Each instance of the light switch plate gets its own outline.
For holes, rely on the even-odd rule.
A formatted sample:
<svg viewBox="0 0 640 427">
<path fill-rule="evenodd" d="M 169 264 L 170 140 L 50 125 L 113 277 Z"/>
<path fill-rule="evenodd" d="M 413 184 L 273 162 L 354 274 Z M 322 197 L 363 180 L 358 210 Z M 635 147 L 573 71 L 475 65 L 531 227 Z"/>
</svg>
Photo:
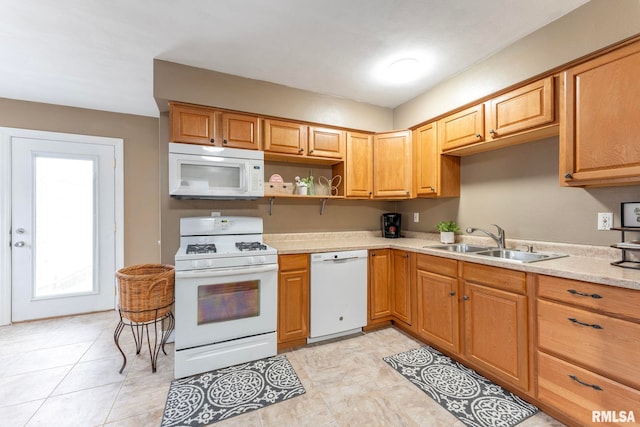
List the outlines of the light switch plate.
<svg viewBox="0 0 640 427">
<path fill-rule="evenodd" d="M 613 224 L 613 213 L 598 213 L 598 217 L 597 228 L 599 230 L 609 230 L 612 228 Z"/>
<path fill-rule="evenodd" d="M 413 221 L 416 223 L 420 222 L 419 221 L 419 212 L 414 212 L 413 215 Z"/>
</svg>

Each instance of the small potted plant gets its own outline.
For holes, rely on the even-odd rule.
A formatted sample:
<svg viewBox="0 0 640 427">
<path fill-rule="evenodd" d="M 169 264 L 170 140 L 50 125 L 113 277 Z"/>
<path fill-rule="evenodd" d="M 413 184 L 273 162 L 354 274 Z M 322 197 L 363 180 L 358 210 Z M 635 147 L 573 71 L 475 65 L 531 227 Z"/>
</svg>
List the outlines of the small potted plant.
<svg viewBox="0 0 640 427">
<path fill-rule="evenodd" d="M 436 229 L 440 232 L 440 238 L 442 243 L 454 243 L 455 239 L 455 233 L 459 232 L 460 228 L 455 221 L 441 221 L 436 225 Z"/>
</svg>

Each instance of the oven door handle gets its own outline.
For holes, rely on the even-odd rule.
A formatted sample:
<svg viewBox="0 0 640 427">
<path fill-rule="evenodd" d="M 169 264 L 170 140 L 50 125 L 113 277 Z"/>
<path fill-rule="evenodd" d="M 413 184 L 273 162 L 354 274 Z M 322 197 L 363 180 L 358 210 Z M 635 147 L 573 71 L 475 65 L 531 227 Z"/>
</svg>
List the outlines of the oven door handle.
<svg viewBox="0 0 640 427">
<path fill-rule="evenodd" d="M 270 264 L 268 265 L 235 267 L 231 268 L 211 269 L 184 271 L 177 271 L 175 274 L 176 278 L 191 278 L 216 277 L 240 275 L 260 273 L 269 272 L 278 270 L 278 264 Z"/>
</svg>

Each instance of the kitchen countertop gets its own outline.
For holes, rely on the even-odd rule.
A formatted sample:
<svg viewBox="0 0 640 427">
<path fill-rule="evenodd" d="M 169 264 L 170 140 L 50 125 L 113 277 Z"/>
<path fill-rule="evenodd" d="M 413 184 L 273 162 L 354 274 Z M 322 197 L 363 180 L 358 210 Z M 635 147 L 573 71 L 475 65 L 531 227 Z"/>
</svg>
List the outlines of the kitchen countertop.
<svg viewBox="0 0 640 427">
<path fill-rule="evenodd" d="M 506 247 L 519 249 L 527 245 L 533 245 L 534 251 L 570 254 L 566 257 L 529 263 L 520 263 L 468 254 L 452 252 L 428 248 L 440 244 L 438 233 L 404 232 L 404 238 L 390 239 L 381 237 L 379 231 L 357 231 L 352 232 L 301 233 L 281 234 L 264 234 L 264 241 L 277 249 L 280 255 L 287 254 L 322 252 L 364 249 L 375 249 L 392 248 L 449 258 L 521 271 L 560 277 L 631 289 L 640 290 L 640 270 L 636 270 L 612 266 L 610 262 L 620 260 L 621 250 L 605 247 L 507 239 Z M 483 236 L 456 236 L 456 242 L 489 246 L 496 246 L 492 240 Z"/>
</svg>

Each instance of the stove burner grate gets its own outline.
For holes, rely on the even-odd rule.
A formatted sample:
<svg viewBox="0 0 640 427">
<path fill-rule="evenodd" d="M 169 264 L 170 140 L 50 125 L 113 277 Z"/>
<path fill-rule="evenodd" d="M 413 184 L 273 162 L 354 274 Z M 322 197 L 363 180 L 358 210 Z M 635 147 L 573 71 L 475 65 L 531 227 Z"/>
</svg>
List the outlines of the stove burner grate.
<svg viewBox="0 0 640 427">
<path fill-rule="evenodd" d="M 242 251 L 266 250 L 267 246 L 260 242 L 236 242 L 235 244 L 236 248 Z"/>
<path fill-rule="evenodd" d="M 216 253 L 217 251 L 215 244 L 191 244 L 187 246 L 186 254 L 197 254 Z"/>
</svg>

